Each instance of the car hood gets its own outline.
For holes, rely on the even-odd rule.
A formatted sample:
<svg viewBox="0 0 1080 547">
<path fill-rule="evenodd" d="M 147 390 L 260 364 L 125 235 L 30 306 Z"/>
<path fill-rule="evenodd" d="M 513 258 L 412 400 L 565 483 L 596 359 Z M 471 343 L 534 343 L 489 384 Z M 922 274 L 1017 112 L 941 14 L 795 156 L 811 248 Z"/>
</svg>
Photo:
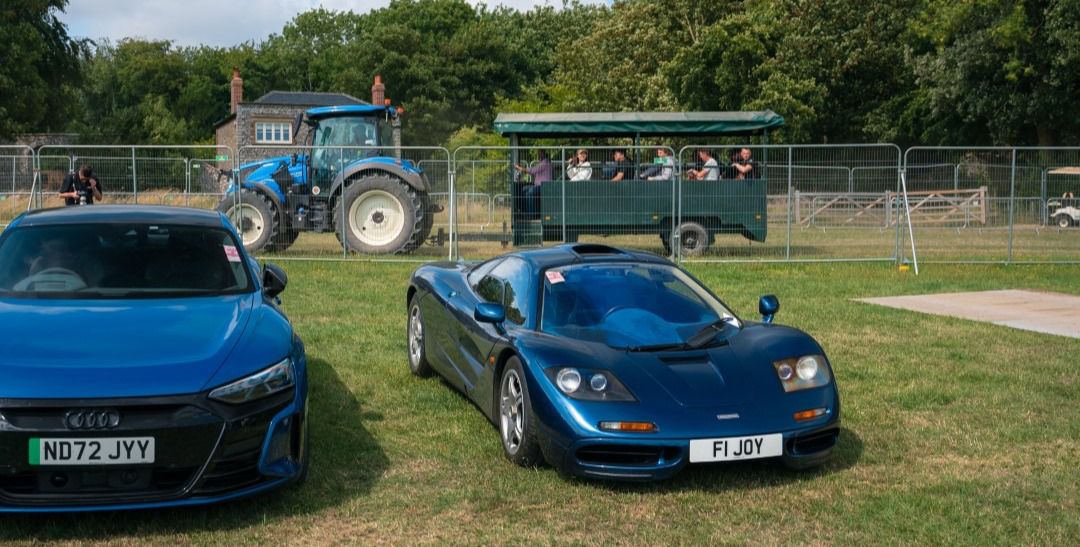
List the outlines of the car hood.
<svg viewBox="0 0 1080 547">
<path fill-rule="evenodd" d="M 544 335 L 536 336 L 527 343 L 529 353 L 545 366 L 574 366 L 612 371 L 640 400 L 660 404 L 670 401 L 685 407 L 728 407 L 751 403 L 763 393 L 776 392 L 780 385 L 771 362 L 784 358 L 821 352 L 820 346 L 807 335 L 797 330 L 776 325 L 749 324 L 719 344 L 697 350 L 682 351 L 632 352 L 615 349 L 600 343 L 575 341 L 560 337 Z"/>
<path fill-rule="evenodd" d="M 244 336 L 257 293 L 227 296 L 169 299 L 80 301 L 0 299 L 0 312 L 3 328 L 0 340 L 0 398 L 89 398 L 154 396 L 193 393 L 203 390 Z"/>
</svg>

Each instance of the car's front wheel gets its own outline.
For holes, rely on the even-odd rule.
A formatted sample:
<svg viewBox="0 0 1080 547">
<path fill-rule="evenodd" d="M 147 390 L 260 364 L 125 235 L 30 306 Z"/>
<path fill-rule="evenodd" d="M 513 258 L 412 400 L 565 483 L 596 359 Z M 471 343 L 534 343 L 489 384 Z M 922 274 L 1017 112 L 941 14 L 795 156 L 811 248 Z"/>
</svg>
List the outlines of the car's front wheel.
<svg viewBox="0 0 1080 547">
<path fill-rule="evenodd" d="M 407 331 L 410 370 L 414 374 L 421 377 L 428 377 L 433 373 L 426 356 L 425 342 L 424 338 L 425 330 L 422 313 L 419 303 L 420 297 L 415 297 L 411 303 L 410 307 Z"/>
<path fill-rule="evenodd" d="M 543 459 L 537 435 L 537 430 L 530 400 L 528 387 L 520 360 L 516 357 L 511 357 L 506 364 L 500 381 L 499 400 L 499 428 L 505 455 L 514 463 L 521 466 L 529 467 L 541 464 Z"/>
</svg>

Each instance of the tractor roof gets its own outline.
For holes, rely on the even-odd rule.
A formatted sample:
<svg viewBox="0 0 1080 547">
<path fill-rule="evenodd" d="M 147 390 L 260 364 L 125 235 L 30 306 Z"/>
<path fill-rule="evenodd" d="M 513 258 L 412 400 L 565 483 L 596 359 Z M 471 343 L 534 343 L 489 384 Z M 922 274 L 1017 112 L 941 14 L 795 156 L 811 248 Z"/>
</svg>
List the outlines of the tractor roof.
<svg viewBox="0 0 1080 547">
<path fill-rule="evenodd" d="M 358 116 L 373 116 L 382 115 L 391 110 L 392 115 L 395 111 L 393 106 L 360 105 L 338 105 L 313 108 L 306 111 L 308 118 L 313 119 L 321 119 L 333 117 Z"/>
</svg>

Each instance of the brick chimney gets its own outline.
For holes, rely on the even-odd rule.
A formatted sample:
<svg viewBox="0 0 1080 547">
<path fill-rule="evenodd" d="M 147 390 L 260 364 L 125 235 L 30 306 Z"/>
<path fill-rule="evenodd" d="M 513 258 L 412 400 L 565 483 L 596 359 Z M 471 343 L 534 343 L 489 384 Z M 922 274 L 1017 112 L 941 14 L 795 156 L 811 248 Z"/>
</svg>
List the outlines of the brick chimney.
<svg viewBox="0 0 1080 547">
<path fill-rule="evenodd" d="M 243 100 L 243 80 L 241 79 L 238 67 L 234 66 L 232 69 L 231 90 L 231 103 L 230 112 L 234 114 L 236 113 L 238 105 Z"/>
<path fill-rule="evenodd" d="M 381 79 L 381 75 L 376 74 L 374 78 L 374 83 L 371 89 L 371 104 L 379 106 L 383 105 L 385 100 L 385 87 Z"/>
</svg>

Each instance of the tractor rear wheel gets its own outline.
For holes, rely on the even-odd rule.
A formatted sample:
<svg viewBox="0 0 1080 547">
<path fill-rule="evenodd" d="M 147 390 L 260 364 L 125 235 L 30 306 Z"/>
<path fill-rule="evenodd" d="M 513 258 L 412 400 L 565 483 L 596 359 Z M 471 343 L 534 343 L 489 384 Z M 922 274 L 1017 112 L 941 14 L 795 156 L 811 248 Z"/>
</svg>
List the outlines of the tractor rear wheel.
<svg viewBox="0 0 1080 547">
<path fill-rule="evenodd" d="M 348 250 L 368 254 L 408 253 L 421 245 L 425 236 L 426 218 L 430 213 L 425 206 L 425 197 L 399 179 L 383 175 L 377 175 L 354 180 L 345 189 L 340 199 L 342 204 L 335 214 L 335 230 L 339 240 L 344 236 Z"/>
<path fill-rule="evenodd" d="M 242 189 L 239 194 L 239 199 L 234 195 L 228 195 L 219 203 L 217 210 L 223 213 L 231 221 L 240 237 L 245 248 L 250 252 L 257 252 L 270 245 L 270 242 L 280 240 L 282 236 L 278 233 L 279 225 L 275 209 L 267 197 L 256 191 L 246 189 Z"/>
</svg>

